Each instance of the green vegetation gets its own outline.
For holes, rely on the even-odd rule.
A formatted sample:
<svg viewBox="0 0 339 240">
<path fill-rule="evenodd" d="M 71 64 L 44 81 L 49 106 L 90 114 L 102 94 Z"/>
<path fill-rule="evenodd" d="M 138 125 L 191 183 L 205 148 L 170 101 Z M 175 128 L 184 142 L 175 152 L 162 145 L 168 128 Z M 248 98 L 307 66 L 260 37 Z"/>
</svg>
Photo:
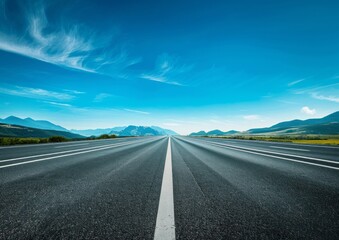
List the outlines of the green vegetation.
<svg viewBox="0 0 339 240">
<path fill-rule="evenodd" d="M 48 138 L 48 142 L 64 142 L 68 141 L 68 139 L 64 137 L 60 136 L 53 136 Z"/>
<path fill-rule="evenodd" d="M 95 136 L 92 136 L 85 139 L 87 140 L 91 140 L 106 139 L 110 139 L 117 138 L 117 136 L 113 134 L 103 134 L 97 137 Z"/>
<path fill-rule="evenodd" d="M 251 140 L 265 141 L 280 142 L 289 142 L 293 143 L 312 144 L 320 144 L 335 145 L 339 145 L 339 135 L 277 135 L 244 135 L 235 135 L 233 136 L 220 136 L 216 138 L 220 138 L 230 139 Z M 207 137 L 209 136 L 204 136 Z"/>
<path fill-rule="evenodd" d="M 21 126 L 17 125 L 3 124 L 0 123 L 0 137 L 22 138 L 37 138 L 39 139 L 44 138 L 48 138 L 56 136 L 60 136 L 65 138 L 68 139 L 78 139 L 85 138 L 85 137 L 78 134 L 75 134 L 70 132 L 51 130 L 38 129 Z"/>
<path fill-rule="evenodd" d="M 116 138 L 117 136 L 113 134 L 109 135 L 110 134 L 103 134 L 98 137 L 96 138 L 99 139 L 105 139 Z"/>
<path fill-rule="evenodd" d="M 60 142 L 64 142 L 69 140 L 65 138 L 60 136 L 51 136 L 53 137 L 45 138 L 25 138 L 7 137 L 0 137 L 0 145 L 8 145 L 25 144 L 37 144 L 41 143 Z"/>
<path fill-rule="evenodd" d="M 47 138 L 27 138 L 7 137 L 0 137 L 0 145 L 8 145 L 27 144 L 31 144 L 50 143 L 63 142 L 70 141 L 74 141 L 91 140 L 106 139 L 110 139 L 117 138 L 117 136 L 115 135 L 104 134 L 98 137 L 93 136 L 88 138 L 76 139 L 68 139 L 62 136 L 54 136 Z"/>
</svg>

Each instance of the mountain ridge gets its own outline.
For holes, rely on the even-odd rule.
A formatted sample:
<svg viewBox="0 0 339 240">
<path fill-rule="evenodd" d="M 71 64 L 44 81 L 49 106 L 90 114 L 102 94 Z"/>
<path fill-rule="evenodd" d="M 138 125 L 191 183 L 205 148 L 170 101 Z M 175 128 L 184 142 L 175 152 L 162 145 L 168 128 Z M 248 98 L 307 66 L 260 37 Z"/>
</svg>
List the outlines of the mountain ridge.
<svg viewBox="0 0 339 240">
<path fill-rule="evenodd" d="M 83 130 L 79 130 L 73 129 L 69 130 L 61 126 L 55 124 L 46 120 L 35 120 L 29 117 L 25 118 L 20 118 L 13 115 L 3 119 L 0 119 L 0 123 L 19 126 L 44 130 L 52 130 L 59 131 L 68 132 L 88 137 L 93 136 L 99 136 L 103 134 L 113 134 L 121 136 L 134 136 L 133 133 L 134 131 L 139 136 L 152 135 L 156 136 L 161 135 L 177 135 L 177 133 L 172 130 L 163 128 L 156 126 L 139 126 L 138 125 L 139 129 L 127 129 L 125 132 L 124 130 L 130 126 L 121 126 L 109 128 L 87 129 Z"/>
<path fill-rule="evenodd" d="M 78 139 L 85 138 L 84 136 L 66 131 L 49 130 L 43 129 L 32 128 L 24 126 L 17 125 L 11 124 L 6 124 L 0 123 L 0 137 L 11 137 L 26 138 L 30 137 L 31 138 L 46 138 L 54 136 L 59 136 L 64 137 L 70 139 Z"/>
<path fill-rule="evenodd" d="M 45 120 L 35 120 L 31 118 L 21 118 L 14 116 L 10 116 L 4 119 L 0 119 L 0 123 L 13 125 L 17 125 L 26 127 L 39 129 L 48 130 L 65 131 L 69 132 L 69 130 L 60 126 Z"/>
<path fill-rule="evenodd" d="M 265 128 L 254 128 L 243 132 L 239 132 L 234 130 L 224 132 L 218 129 L 207 132 L 203 131 L 195 132 L 192 133 L 188 136 L 220 136 L 229 135 L 244 134 L 242 135 L 251 134 L 261 134 L 274 135 L 301 134 L 339 134 L 339 110 L 321 118 L 317 118 L 302 120 L 296 119 L 288 121 L 284 121 Z"/>
</svg>

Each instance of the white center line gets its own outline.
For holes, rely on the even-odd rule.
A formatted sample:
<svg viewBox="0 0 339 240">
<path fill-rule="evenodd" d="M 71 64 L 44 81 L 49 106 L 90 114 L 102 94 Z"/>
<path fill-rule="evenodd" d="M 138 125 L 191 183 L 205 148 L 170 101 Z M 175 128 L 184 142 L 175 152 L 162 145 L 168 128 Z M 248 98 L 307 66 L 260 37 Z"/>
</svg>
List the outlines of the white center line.
<svg viewBox="0 0 339 240">
<path fill-rule="evenodd" d="M 284 149 L 288 150 L 303 151 L 307 151 L 307 152 L 311 150 L 303 149 L 292 148 L 284 147 L 274 146 L 270 146 L 271 148 Z"/>
<path fill-rule="evenodd" d="M 159 204 L 154 237 L 154 240 L 175 240 L 175 232 L 174 209 L 173 186 L 172 167 L 171 144 L 171 138 L 169 138 L 164 170 L 161 190 Z"/>
</svg>

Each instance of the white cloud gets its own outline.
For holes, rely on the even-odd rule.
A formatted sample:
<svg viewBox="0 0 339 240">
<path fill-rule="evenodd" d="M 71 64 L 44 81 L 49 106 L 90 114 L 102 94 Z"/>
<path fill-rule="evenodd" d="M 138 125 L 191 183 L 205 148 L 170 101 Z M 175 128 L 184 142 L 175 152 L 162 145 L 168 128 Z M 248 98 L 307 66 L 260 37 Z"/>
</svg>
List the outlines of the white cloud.
<svg viewBox="0 0 339 240">
<path fill-rule="evenodd" d="M 320 95 L 316 93 L 312 93 L 311 96 L 316 99 L 323 100 L 325 100 L 339 103 L 339 97 L 333 96 L 328 96 Z"/>
<path fill-rule="evenodd" d="M 301 79 L 293 81 L 289 83 L 288 84 L 289 88 L 290 87 L 304 81 L 306 79 Z"/>
<path fill-rule="evenodd" d="M 317 112 L 316 111 L 315 109 L 311 109 L 307 106 L 305 106 L 301 108 L 301 112 L 309 115 L 313 115 Z"/>
<path fill-rule="evenodd" d="M 259 115 L 247 115 L 242 117 L 246 120 L 259 120 L 260 119 Z"/>
<path fill-rule="evenodd" d="M 46 103 L 57 106 L 66 107 L 72 107 L 72 105 L 64 103 L 54 102 L 49 101 L 45 101 L 45 103 Z"/>
<path fill-rule="evenodd" d="M 125 68 L 139 61 L 138 59 L 130 59 L 125 51 L 118 47 L 111 47 L 113 34 L 107 37 L 102 37 L 92 31 L 83 25 L 75 23 L 67 23 L 67 20 L 60 17 L 61 21 L 50 23 L 46 14 L 47 10 L 42 1 L 36 1 L 27 5 L 22 4 L 22 18 L 11 19 L 10 17 L 2 18 L 3 24 L 0 34 L 0 50 L 14 53 L 63 67 L 89 72 L 111 75 L 116 75 Z M 25 26 L 25 32 L 21 31 L 13 31 L 13 22 L 20 21 L 21 25 Z M 0 10 L 5 12 L 6 4 L 4 0 Z M 51 3 L 47 6 L 51 7 Z"/>
<path fill-rule="evenodd" d="M 130 109 L 126 109 L 126 107 L 124 110 L 129 112 L 141 114 L 146 114 L 147 115 L 151 113 L 143 111 L 142 111 Z"/>
<path fill-rule="evenodd" d="M 184 84 L 181 83 L 181 80 L 184 80 L 188 78 L 188 73 L 192 70 L 193 66 L 191 65 L 187 65 L 180 63 L 179 59 L 177 58 L 172 57 L 166 54 L 161 54 L 158 58 L 155 65 L 155 69 L 149 73 L 145 73 L 140 75 L 140 78 L 152 81 L 154 81 L 168 84 L 175 85 L 183 86 Z"/>
<path fill-rule="evenodd" d="M 84 92 L 76 90 L 64 89 L 63 91 L 73 94 L 84 94 L 87 92 Z"/>
<path fill-rule="evenodd" d="M 8 88 L 0 87 L 0 93 L 8 95 L 10 95 L 29 98 L 37 99 L 52 100 L 58 100 L 65 101 L 70 100 L 74 98 L 74 96 L 67 93 L 51 91 L 49 90 L 38 88 L 34 88 L 18 86 L 13 86 L 15 87 Z"/>
<path fill-rule="evenodd" d="M 108 98 L 113 97 L 113 95 L 105 93 L 101 93 L 97 95 L 96 95 L 93 101 L 94 102 L 101 102 Z"/>
</svg>

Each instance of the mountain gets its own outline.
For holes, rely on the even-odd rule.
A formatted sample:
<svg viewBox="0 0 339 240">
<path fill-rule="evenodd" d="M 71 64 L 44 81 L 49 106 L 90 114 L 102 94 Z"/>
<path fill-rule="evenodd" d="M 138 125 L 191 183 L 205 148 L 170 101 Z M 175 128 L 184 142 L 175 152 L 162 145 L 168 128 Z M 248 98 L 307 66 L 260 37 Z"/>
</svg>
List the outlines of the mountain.
<svg viewBox="0 0 339 240">
<path fill-rule="evenodd" d="M 113 134 L 117 135 L 122 136 L 120 132 L 121 132 L 128 127 L 112 127 L 114 128 L 96 129 L 78 130 L 72 129 L 71 132 L 83 135 L 84 136 L 99 136 L 103 134 Z M 169 129 L 164 129 L 160 127 L 154 126 L 149 127 L 155 130 L 162 135 L 178 135 L 177 133 Z M 128 134 L 125 132 L 123 132 L 123 134 Z"/>
<path fill-rule="evenodd" d="M 173 131 L 174 130 L 166 129 L 156 126 L 151 126 L 151 128 L 152 128 L 160 133 L 162 134 L 160 135 L 177 135 L 179 134 Z"/>
<path fill-rule="evenodd" d="M 313 128 L 317 129 L 318 134 L 336 134 L 335 125 L 328 125 L 331 123 L 339 123 L 339 111 L 333 113 L 322 118 L 317 119 L 297 120 L 287 121 L 276 124 L 270 127 L 265 128 L 261 128 L 251 129 L 246 132 L 250 134 L 287 134 L 295 133 L 299 132 L 303 134 L 317 134 L 312 130 Z M 325 131 L 325 132 L 329 132 L 328 126 L 333 126 L 333 133 L 321 133 L 321 129 Z"/>
<path fill-rule="evenodd" d="M 204 131 L 198 131 L 200 132 L 195 132 L 190 134 L 189 136 L 207 136 L 207 133 Z"/>
<path fill-rule="evenodd" d="M 96 129 L 77 130 L 73 129 L 70 130 L 71 132 L 85 136 L 99 136 L 103 134 L 113 134 L 118 132 L 121 131 L 127 127 L 114 127 L 114 128 Z"/>
<path fill-rule="evenodd" d="M 68 131 L 68 130 L 58 125 L 56 125 L 48 121 L 42 120 L 35 120 L 31 118 L 27 118 L 23 119 L 13 116 L 10 116 L 4 119 L 0 119 L 0 123 L 7 124 L 23 126 L 33 128 L 49 130 L 64 131 Z"/>
<path fill-rule="evenodd" d="M 214 130 L 207 132 L 207 135 L 210 136 L 219 136 L 224 134 L 224 132 L 220 130 L 216 129 L 217 130 Z"/>
<path fill-rule="evenodd" d="M 121 131 L 118 132 L 118 135 L 121 136 L 157 136 L 162 135 L 161 133 L 154 129 L 150 127 L 138 126 L 134 126 L 130 125 Z"/>
<path fill-rule="evenodd" d="M 73 139 L 84 138 L 84 136 L 83 136 L 65 131 L 49 130 L 39 129 L 22 126 L 18 125 L 14 125 L 4 124 L 0 123 L 0 137 L 17 137 L 24 138 L 31 137 L 42 138 L 46 138 L 54 136 L 61 136 L 69 139 Z"/>
<path fill-rule="evenodd" d="M 217 130 L 213 130 L 208 132 L 202 131 L 194 133 L 192 133 L 188 136 L 222 136 L 235 134 L 240 132 L 238 131 L 232 130 L 225 132 L 224 132 L 220 130 L 216 129 Z"/>
</svg>

